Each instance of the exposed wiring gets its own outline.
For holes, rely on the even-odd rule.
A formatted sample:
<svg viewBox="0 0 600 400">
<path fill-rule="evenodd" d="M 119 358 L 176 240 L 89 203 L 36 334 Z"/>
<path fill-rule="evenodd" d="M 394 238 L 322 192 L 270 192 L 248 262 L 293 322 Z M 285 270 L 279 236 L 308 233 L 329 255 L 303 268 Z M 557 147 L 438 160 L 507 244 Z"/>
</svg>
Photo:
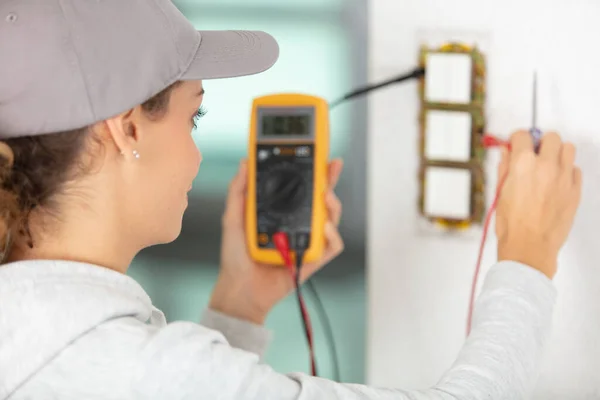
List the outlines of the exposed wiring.
<svg viewBox="0 0 600 400">
<path fill-rule="evenodd" d="M 305 333 L 309 349 L 310 357 L 311 371 L 313 376 L 318 376 L 314 348 L 314 341 L 312 328 L 308 311 L 301 292 L 300 273 L 304 251 L 306 249 L 296 249 L 296 261 L 295 269 L 292 259 L 292 249 L 290 248 L 288 235 L 283 232 L 278 232 L 272 236 L 274 244 L 284 261 L 286 266 L 289 270 L 294 283 L 296 295 L 301 313 Z M 425 68 L 416 68 L 408 73 L 402 74 L 376 84 L 369 85 L 356 89 L 337 99 L 329 103 L 329 109 L 331 110 L 349 100 L 376 90 L 395 84 L 422 77 L 425 73 Z M 329 345 L 334 371 L 334 378 L 337 382 L 341 381 L 339 364 L 339 360 L 332 327 L 327 313 L 316 288 L 310 278 L 307 282 L 307 286 L 314 298 L 317 308 Z"/>
<path fill-rule="evenodd" d="M 322 301 L 314 284 L 310 278 L 307 282 L 307 286 L 315 301 L 321 322 L 322 323 L 329 346 L 334 373 L 334 380 L 340 383 L 341 377 L 338 353 L 331 323 Z M 379 83 L 369 85 L 356 89 L 329 103 L 329 109 L 331 110 L 347 101 L 376 90 L 395 84 L 419 78 L 425 75 L 425 68 L 417 68 L 409 72 L 395 76 Z M 296 293 L 300 292 L 297 288 Z"/>
<path fill-rule="evenodd" d="M 300 277 L 300 273 L 302 265 L 303 251 L 296 251 L 296 266 L 292 260 L 292 251 L 289 244 L 289 236 L 284 232 L 278 232 L 273 235 L 273 241 L 276 248 L 283 259 L 285 264 L 289 271 L 290 275 L 295 287 L 295 291 L 300 310 L 306 338 L 309 349 L 311 375 L 318 376 L 314 349 L 313 332 L 309 314 L 301 292 Z"/>
<path fill-rule="evenodd" d="M 489 209 L 484 223 L 483 232 L 479 248 L 479 251 L 474 274 L 472 284 L 469 303 L 467 322 L 467 336 L 470 334 L 471 330 L 477 284 L 480 272 L 483 254 L 492 216 L 495 212 L 502 188 L 506 179 L 506 175 L 504 175 L 499 182 L 493 202 Z M 482 143 L 484 147 L 488 148 L 505 146 L 510 150 L 510 143 L 497 138 L 491 135 L 484 135 L 482 139 Z"/>
<path fill-rule="evenodd" d="M 365 86 L 357 89 L 331 102 L 329 106 L 330 110 L 347 101 L 354 98 L 368 93 L 372 91 L 380 89 L 387 86 L 399 83 L 413 79 L 419 78 L 425 75 L 425 68 L 416 68 L 410 72 L 400 75 L 394 77 L 379 83 Z"/>
<path fill-rule="evenodd" d="M 314 346 L 314 340 L 312 326 L 309 314 L 301 291 L 300 272 L 302 267 L 303 257 L 303 251 L 296 251 L 296 262 L 295 285 L 296 295 L 301 312 L 307 342 L 309 347 L 311 370 L 312 376 L 318 376 Z"/>
<path fill-rule="evenodd" d="M 333 367 L 333 372 L 334 380 L 341 383 L 341 376 L 339 363 L 339 359 L 332 327 L 327 313 L 312 279 L 307 279 L 306 285 L 315 301 L 320 320 L 329 344 L 330 350 L 331 360 Z"/>
<path fill-rule="evenodd" d="M 292 259 L 292 252 L 290 248 L 288 235 L 282 231 L 273 235 L 274 244 L 282 257 L 294 283 L 296 295 L 301 313 L 305 334 L 309 349 L 311 370 L 312 376 L 318 376 L 314 348 L 313 332 L 308 311 L 301 292 L 300 273 L 304 251 L 306 249 L 296 249 L 296 259 L 295 268 Z M 486 241 L 491 219 L 496 209 L 506 175 L 499 182 L 493 202 L 486 216 L 475 270 L 471 289 L 467 321 L 467 336 L 471 333 L 472 322 L 476 290 Z M 329 103 L 329 109 L 331 110 L 351 99 L 388 86 L 424 76 L 426 72 L 424 68 L 417 68 L 409 72 L 389 79 L 379 83 L 365 86 L 357 89 Z M 325 330 L 331 353 L 336 381 L 340 381 L 339 362 L 332 328 L 324 306 L 312 281 L 308 280 L 307 285 L 315 300 L 322 324 Z M 510 150 L 510 143 L 497 138 L 491 135 L 483 135 L 482 144 L 485 148 L 489 148 L 505 146 Z"/>
<path fill-rule="evenodd" d="M 504 181 L 505 177 L 503 177 L 498 186 L 494 200 L 487 214 L 484 225 L 482 238 L 481 239 L 475 271 L 472 283 L 469 305 L 467 324 L 467 336 L 470 334 L 472 323 L 476 290 L 478 280 L 481 267 L 482 259 L 488 232 L 490 225 L 492 215 L 494 214 Z"/>
</svg>

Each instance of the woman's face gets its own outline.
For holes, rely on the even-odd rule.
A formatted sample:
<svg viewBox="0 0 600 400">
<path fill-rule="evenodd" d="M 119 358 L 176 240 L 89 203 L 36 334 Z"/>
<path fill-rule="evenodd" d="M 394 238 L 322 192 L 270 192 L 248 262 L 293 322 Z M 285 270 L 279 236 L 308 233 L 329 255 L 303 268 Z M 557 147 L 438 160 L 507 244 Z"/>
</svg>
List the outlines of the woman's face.
<svg viewBox="0 0 600 400">
<path fill-rule="evenodd" d="M 183 214 L 188 204 L 188 194 L 192 188 L 192 183 L 198 172 L 202 157 L 193 139 L 192 134 L 202 102 L 204 92 L 201 81 L 186 81 L 175 87 L 171 93 L 167 112 L 162 118 L 156 119 L 138 116 L 136 129 L 139 133 L 135 149 L 139 155 L 130 154 L 126 181 L 130 183 L 131 188 L 127 188 L 127 209 L 123 215 L 134 216 L 130 223 L 137 224 L 129 230 L 141 239 L 140 247 L 170 242 L 176 239 L 180 232 Z"/>
</svg>

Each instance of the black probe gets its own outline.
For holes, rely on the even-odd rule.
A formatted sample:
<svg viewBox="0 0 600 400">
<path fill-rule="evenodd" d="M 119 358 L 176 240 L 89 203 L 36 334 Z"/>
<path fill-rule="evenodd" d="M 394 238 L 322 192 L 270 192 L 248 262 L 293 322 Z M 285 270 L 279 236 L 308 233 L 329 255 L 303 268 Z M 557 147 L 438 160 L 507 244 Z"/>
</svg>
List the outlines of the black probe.
<svg viewBox="0 0 600 400">
<path fill-rule="evenodd" d="M 346 101 L 384 87 L 409 80 L 419 78 L 425 75 L 425 68 L 419 67 L 408 73 L 402 74 L 389 79 L 379 83 L 365 86 L 348 93 L 342 97 L 334 101 L 330 102 L 330 110 L 343 103 Z"/>
<path fill-rule="evenodd" d="M 306 336 L 311 352 L 311 368 L 314 375 L 317 376 L 316 363 L 313 352 L 314 348 L 312 329 L 308 320 L 308 316 L 304 315 L 306 311 L 301 290 L 301 282 L 300 275 L 302 267 L 304 254 L 308 243 L 304 243 L 301 245 L 295 242 L 293 248 L 296 253 L 296 267 L 294 283 L 296 291 L 296 296 L 303 315 L 302 319 Z M 338 99 L 329 103 L 330 110 L 345 102 L 354 98 L 391 85 L 413 79 L 419 78 L 425 75 L 425 68 L 419 67 L 408 73 L 402 74 L 376 84 L 368 85 L 350 92 Z M 340 380 L 339 360 L 332 328 L 329 319 L 319 295 L 311 279 L 307 279 L 306 283 L 316 302 L 318 312 L 330 346 L 332 361 L 334 369 L 334 379 L 339 382 Z M 289 239 L 287 234 L 280 232 L 279 242 L 275 240 L 276 246 L 285 260 L 289 260 Z M 289 196 L 296 197 L 297 193 L 292 194 L 292 188 L 296 185 L 287 185 L 285 192 L 285 196 L 277 196 L 268 203 L 272 205 L 276 201 L 280 201 Z"/>
</svg>

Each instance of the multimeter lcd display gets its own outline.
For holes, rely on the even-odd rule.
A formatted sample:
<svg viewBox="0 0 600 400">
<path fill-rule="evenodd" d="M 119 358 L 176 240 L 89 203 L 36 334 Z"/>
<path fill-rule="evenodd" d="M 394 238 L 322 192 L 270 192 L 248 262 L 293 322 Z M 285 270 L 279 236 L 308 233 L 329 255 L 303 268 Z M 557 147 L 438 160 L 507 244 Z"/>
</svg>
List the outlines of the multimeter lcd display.
<svg viewBox="0 0 600 400">
<path fill-rule="evenodd" d="M 311 115 L 264 115 L 262 118 L 262 136 L 307 136 L 311 134 Z"/>
</svg>

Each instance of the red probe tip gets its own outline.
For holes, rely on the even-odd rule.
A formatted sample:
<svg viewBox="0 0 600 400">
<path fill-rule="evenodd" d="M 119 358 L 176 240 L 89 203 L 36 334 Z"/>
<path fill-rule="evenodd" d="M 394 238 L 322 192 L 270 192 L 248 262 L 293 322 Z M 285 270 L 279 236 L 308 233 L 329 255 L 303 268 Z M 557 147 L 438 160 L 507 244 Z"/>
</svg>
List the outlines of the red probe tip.
<svg viewBox="0 0 600 400">
<path fill-rule="evenodd" d="M 482 138 L 482 145 L 487 148 L 504 146 L 509 148 L 510 150 L 510 143 L 506 141 L 500 139 L 492 135 L 484 135 Z"/>
</svg>

